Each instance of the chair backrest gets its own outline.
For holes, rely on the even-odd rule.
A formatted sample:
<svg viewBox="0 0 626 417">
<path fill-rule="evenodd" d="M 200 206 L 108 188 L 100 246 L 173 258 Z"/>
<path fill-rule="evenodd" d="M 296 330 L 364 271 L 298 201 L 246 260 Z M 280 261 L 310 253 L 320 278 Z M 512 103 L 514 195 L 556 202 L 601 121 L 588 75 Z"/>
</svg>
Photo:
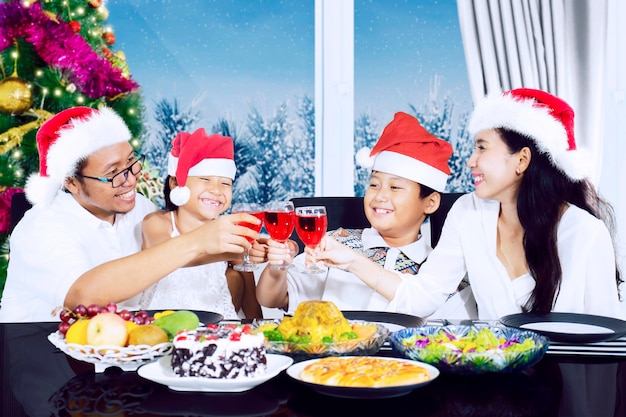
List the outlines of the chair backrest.
<svg viewBox="0 0 626 417">
<path fill-rule="evenodd" d="M 365 215 L 363 204 L 363 197 L 299 197 L 291 199 L 295 207 L 314 206 L 325 206 L 327 210 L 328 224 L 328 230 L 334 230 L 340 227 L 357 229 L 370 227 L 370 224 Z M 297 242 L 302 252 L 304 246 L 294 230 L 291 239 Z"/>
<path fill-rule="evenodd" d="M 22 218 L 26 211 L 32 207 L 31 203 L 27 200 L 24 192 L 17 192 L 11 197 L 10 218 L 10 232 L 12 232 L 16 225 Z"/>
<path fill-rule="evenodd" d="M 328 217 L 328 230 L 334 230 L 340 227 L 356 229 L 371 227 L 365 215 L 365 211 L 363 207 L 363 197 L 302 197 L 290 199 L 296 207 L 319 205 L 326 206 Z M 431 232 L 431 243 L 433 248 L 437 243 L 440 237 L 443 225 L 448 212 L 453 204 L 464 193 L 441 193 L 441 203 L 439 208 L 434 214 L 430 216 Z M 304 246 L 294 231 L 291 239 L 297 242 L 302 252 Z"/>
<path fill-rule="evenodd" d="M 442 228 L 448 213 L 453 204 L 461 196 L 465 193 L 441 193 L 441 199 L 440 206 L 436 212 L 430 215 L 431 233 L 431 246 L 434 248 L 437 244 L 441 236 Z"/>
</svg>

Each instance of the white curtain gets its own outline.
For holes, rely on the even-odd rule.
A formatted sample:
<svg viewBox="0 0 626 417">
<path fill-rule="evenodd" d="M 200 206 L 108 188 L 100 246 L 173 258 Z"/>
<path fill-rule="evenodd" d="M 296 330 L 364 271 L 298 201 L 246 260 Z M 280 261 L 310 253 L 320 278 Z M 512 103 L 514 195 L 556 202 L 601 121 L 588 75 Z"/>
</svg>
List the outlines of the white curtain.
<svg viewBox="0 0 626 417">
<path fill-rule="evenodd" d="M 609 0 L 457 0 L 458 11 L 468 70 L 471 92 L 474 100 L 492 92 L 500 92 L 522 87 L 541 89 L 563 98 L 572 106 L 575 112 L 575 131 L 577 146 L 586 149 L 591 156 L 593 180 L 597 185 L 601 172 L 601 161 L 603 154 L 603 112 L 608 10 Z"/>
</svg>

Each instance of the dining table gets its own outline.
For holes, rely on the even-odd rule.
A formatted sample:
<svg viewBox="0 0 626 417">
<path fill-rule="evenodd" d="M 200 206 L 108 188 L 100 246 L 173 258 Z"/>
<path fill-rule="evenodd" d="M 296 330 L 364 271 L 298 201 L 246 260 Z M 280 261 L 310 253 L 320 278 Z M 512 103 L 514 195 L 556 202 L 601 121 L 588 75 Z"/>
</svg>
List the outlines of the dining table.
<svg viewBox="0 0 626 417">
<path fill-rule="evenodd" d="M 291 377 L 284 370 L 268 381 L 246 391 L 233 393 L 180 391 L 144 378 L 136 371 L 125 371 L 112 366 L 101 372 L 96 372 L 93 364 L 74 359 L 56 348 L 48 339 L 48 335 L 57 330 L 58 322 L 32 322 L 28 323 L 0 323 L 0 375 L 1 379 L 0 416 L 12 417 L 87 416 L 242 416 L 308 417 L 353 416 L 569 416 L 615 417 L 626 416 L 626 349 L 591 353 L 575 349 L 549 350 L 538 363 L 522 371 L 506 373 L 490 373 L 479 375 L 454 375 L 442 373 L 434 380 L 402 395 L 390 398 L 379 398 L 375 395 L 351 398 L 338 397 L 319 392 Z M 375 355 L 394 357 L 400 355 L 385 344 Z"/>
</svg>

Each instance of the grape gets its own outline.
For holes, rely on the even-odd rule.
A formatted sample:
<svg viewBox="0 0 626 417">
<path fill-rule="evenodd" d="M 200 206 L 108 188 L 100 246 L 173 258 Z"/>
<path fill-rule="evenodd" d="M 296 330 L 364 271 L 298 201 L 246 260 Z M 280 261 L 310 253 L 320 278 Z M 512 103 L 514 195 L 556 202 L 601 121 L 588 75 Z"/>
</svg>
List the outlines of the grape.
<svg viewBox="0 0 626 417">
<path fill-rule="evenodd" d="M 147 318 L 150 315 L 145 311 L 139 311 L 135 313 L 135 317 L 139 317 L 143 319 Z"/>
<path fill-rule="evenodd" d="M 145 323 L 143 324 L 152 324 L 154 320 L 154 317 L 147 316 L 149 317 L 145 318 Z"/>
<path fill-rule="evenodd" d="M 68 322 L 63 321 L 59 323 L 58 330 L 60 333 L 65 335 L 71 325 L 69 322 Z"/>
<path fill-rule="evenodd" d="M 132 317 L 132 316 L 131 312 L 125 309 L 123 310 L 121 310 L 118 314 L 120 317 L 127 321 L 130 321 Z"/>
<path fill-rule="evenodd" d="M 70 310 L 64 309 L 59 313 L 59 315 L 61 322 L 70 322 L 73 318 L 73 314 Z"/>
<path fill-rule="evenodd" d="M 79 304 L 73 310 L 76 315 L 81 316 L 87 316 L 87 309 L 83 304 Z"/>
<path fill-rule="evenodd" d="M 106 310 L 109 312 L 116 313 L 117 311 L 117 304 L 113 302 L 108 302 L 106 306 Z"/>
<path fill-rule="evenodd" d="M 92 317 L 100 313 L 101 311 L 100 306 L 99 306 L 96 304 L 90 304 L 87 308 L 87 315 L 90 317 Z"/>
<path fill-rule="evenodd" d="M 135 315 L 135 318 L 134 316 L 133 320 L 136 324 L 141 325 L 145 324 L 145 318 L 140 316 Z"/>
</svg>

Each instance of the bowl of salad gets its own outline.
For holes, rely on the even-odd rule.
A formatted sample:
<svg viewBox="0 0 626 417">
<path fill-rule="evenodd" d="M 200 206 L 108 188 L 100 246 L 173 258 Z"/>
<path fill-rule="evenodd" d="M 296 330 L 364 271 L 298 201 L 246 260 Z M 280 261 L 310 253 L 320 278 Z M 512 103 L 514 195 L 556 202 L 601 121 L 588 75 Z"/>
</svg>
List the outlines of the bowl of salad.
<svg viewBox="0 0 626 417">
<path fill-rule="evenodd" d="M 389 340 L 393 350 L 404 357 L 433 365 L 443 373 L 451 374 L 468 375 L 503 372 L 516 372 L 529 368 L 541 360 L 548 348 L 549 342 L 547 338 L 535 332 L 506 327 L 476 325 L 472 326 L 460 325 L 449 325 L 447 326 L 428 326 L 403 329 L 390 334 Z"/>
</svg>

